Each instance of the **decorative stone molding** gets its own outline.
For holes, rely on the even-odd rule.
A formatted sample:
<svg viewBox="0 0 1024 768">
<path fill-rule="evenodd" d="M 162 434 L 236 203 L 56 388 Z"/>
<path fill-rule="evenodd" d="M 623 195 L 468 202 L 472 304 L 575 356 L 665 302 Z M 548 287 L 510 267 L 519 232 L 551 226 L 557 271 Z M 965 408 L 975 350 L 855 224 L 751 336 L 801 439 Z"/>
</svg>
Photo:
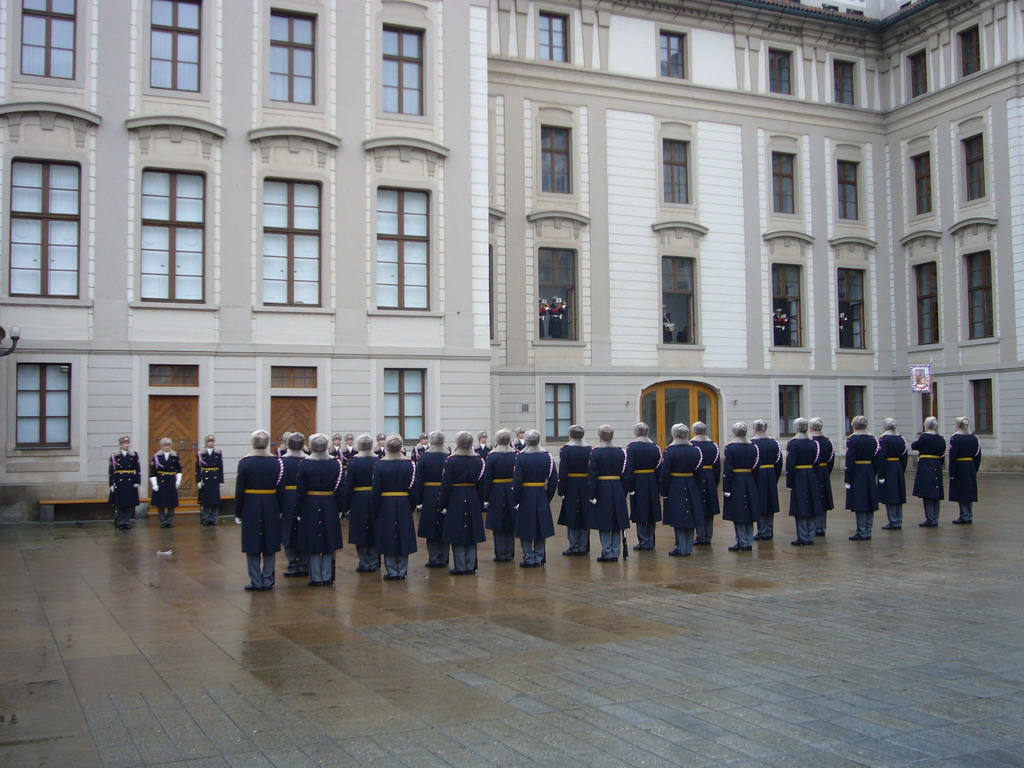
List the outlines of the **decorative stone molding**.
<svg viewBox="0 0 1024 768">
<path fill-rule="evenodd" d="M 674 241 L 682 241 L 689 240 L 688 245 L 694 249 L 698 248 L 703 237 L 709 232 L 708 228 L 696 223 L 682 220 L 664 220 L 656 222 L 651 225 L 652 230 L 658 235 L 660 246 L 667 247 Z"/>
<path fill-rule="evenodd" d="M 339 138 L 329 133 L 310 128 L 294 126 L 277 126 L 254 129 L 248 132 L 248 139 L 258 148 L 263 164 L 270 163 L 273 147 L 286 147 L 291 154 L 298 154 L 306 146 L 311 146 L 316 158 L 318 167 L 326 167 L 327 156 L 337 150 L 341 143 Z"/>
<path fill-rule="evenodd" d="M 908 257 L 912 258 L 916 256 L 933 257 L 938 255 L 943 237 L 943 233 L 937 230 L 926 229 L 909 232 L 898 241 L 904 249 Z"/>
<path fill-rule="evenodd" d="M 576 212 L 560 210 L 545 210 L 531 213 L 527 215 L 527 221 L 533 223 L 536 237 L 542 236 L 545 223 L 550 224 L 554 230 L 560 230 L 566 227 L 572 227 L 572 239 L 579 239 L 582 227 L 589 226 L 590 219 Z"/>
<path fill-rule="evenodd" d="M 493 235 L 496 229 L 497 224 L 505 219 L 505 212 L 492 207 L 489 210 L 489 233 Z"/>
<path fill-rule="evenodd" d="M 964 245 L 965 240 L 969 239 L 975 242 L 989 242 L 993 240 L 998 221 L 997 219 L 986 217 L 972 217 L 955 222 L 948 230 L 949 234 L 953 236 L 959 247 Z"/>
<path fill-rule="evenodd" d="M 148 156 L 153 138 L 166 138 L 174 144 L 179 144 L 187 137 L 197 141 L 204 159 L 209 159 L 214 141 L 222 139 L 226 136 L 226 130 L 217 124 L 196 118 L 162 115 L 130 118 L 125 121 L 126 129 L 135 135 L 141 155 Z"/>
<path fill-rule="evenodd" d="M 0 115 L 7 123 L 8 137 L 12 143 L 19 143 L 23 120 L 26 115 L 38 115 L 40 127 L 42 131 L 52 131 L 56 126 L 58 119 L 70 123 L 76 148 L 84 148 L 89 128 L 100 125 L 101 117 L 93 112 L 76 107 L 51 102 L 36 101 L 32 102 L 11 102 L 0 105 Z"/>
<path fill-rule="evenodd" d="M 365 151 L 372 153 L 377 173 L 383 172 L 385 159 L 389 156 L 397 156 L 402 163 L 408 163 L 415 157 L 419 157 L 424 161 L 428 176 L 433 177 L 437 167 L 450 153 L 449 149 L 438 143 L 426 140 L 406 137 L 383 137 L 364 141 L 363 146 Z"/>
<path fill-rule="evenodd" d="M 769 246 L 770 254 L 775 255 L 777 249 L 781 248 L 785 249 L 798 248 L 800 256 L 804 256 L 806 252 L 814 243 L 814 237 L 802 232 L 794 230 L 772 230 L 762 234 L 762 238 Z"/>
</svg>

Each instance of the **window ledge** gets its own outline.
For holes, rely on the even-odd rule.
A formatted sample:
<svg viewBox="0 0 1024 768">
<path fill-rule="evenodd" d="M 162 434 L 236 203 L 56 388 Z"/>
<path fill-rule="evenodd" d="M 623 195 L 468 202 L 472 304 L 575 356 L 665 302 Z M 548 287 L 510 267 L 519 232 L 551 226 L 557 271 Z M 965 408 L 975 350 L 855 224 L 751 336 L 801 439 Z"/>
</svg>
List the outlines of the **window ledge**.
<svg viewBox="0 0 1024 768">
<path fill-rule="evenodd" d="M 1000 343 L 1000 337 L 996 336 L 990 337 L 976 339 L 962 340 L 959 345 L 962 347 L 974 347 L 981 346 L 996 345 Z"/>
<path fill-rule="evenodd" d="M 585 347 L 588 343 L 584 341 L 543 339 L 541 340 L 533 340 L 533 347 Z"/>
<path fill-rule="evenodd" d="M 835 349 L 836 354 L 840 354 L 847 355 L 845 354 L 865 356 L 873 356 L 876 352 L 872 349 L 839 348 Z"/>
<path fill-rule="evenodd" d="M 917 352 L 924 352 L 943 351 L 944 345 L 942 342 L 914 345 L 908 345 L 908 351 L 912 353 Z"/>
<path fill-rule="evenodd" d="M 219 310 L 219 306 L 202 303 L 157 301 L 133 301 L 128 303 L 131 309 L 166 309 L 198 311 L 215 312 Z"/>
<path fill-rule="evenodd" d="M 776 353 L 787 353 L 810 354 L 812 350 L 807 347 L 772 346 L 770 346 L 768 351 Z"/>
<path fill-rule="evenodd" d="M 703 352 L 705 348 L 704 344 L 670 343 L 666 343 L 662 342 L 657 345 L 658 351 L 690 351 Z"/>
<path fill-rule="evenodd" d="M 436 318 L 440 318 L 444 317 L 444 312 L 428 310 L 380 309 L 371 309 L 367 311 L 367 315 L 371 317 L 407 317 L 422 318 L 427 317 Z"/>
<path fill-rule="evenodd" d="M 300 305 L 290 305 L 286 306 L 253 306 L 251 310 L 255 313 L 282 314 L 300 314 L 323 315 L 331 315 L 336 314 L 334 310 L 330 308 Z"/>
<path fill-rule="evenodd" d="M 93 301 L 88 299 L 70 298 L 42 297 L 12 296 L 7 296 L 3 298 L 3 302 L 8 305 L 33 306 L 58 307 L 70 307 L 90 309 L 93 307 Z"/>
</svg>

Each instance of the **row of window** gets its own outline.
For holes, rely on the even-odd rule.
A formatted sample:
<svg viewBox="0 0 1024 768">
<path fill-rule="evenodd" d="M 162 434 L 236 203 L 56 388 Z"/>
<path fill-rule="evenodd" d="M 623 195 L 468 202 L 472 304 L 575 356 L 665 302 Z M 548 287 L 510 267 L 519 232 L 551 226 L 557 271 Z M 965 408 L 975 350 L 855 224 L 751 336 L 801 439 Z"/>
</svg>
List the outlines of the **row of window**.
<svg viewBox="0 0 1024 768">
<path fill-rule="evenodd" d="M 980 31 L 977 25 L 961 31 L 957 35 L 959 60 L 958 64 L 960 77 L 967 77 L 981 71 L 982 65 L 982 56 Z M 912 99 L 926 94 L 929 90 L 929 76 L 927 50 L 923 49 L 910 54 L 907 58 L 909 91 Z"/>
<path fill-rule="evenodd" d="M 154 89 L 190 92 L 200 91 L 201 43 L 201 0 L 151 0 L 149 85 Z M 270 101 L 312 105 L 316 98 L 316 16 L 272 9 L 269 18 L 269 53 L 268 80 Z M 22 0 L 21 73 L 25 75 L 63 79 L 75 79 L 75 42 L 76 0 Z M 411 115 L 423 115 L 424 63 L 423 30 L 384 26 L 382 32 L 382 108 L 384 112 Z"/>
</svg>

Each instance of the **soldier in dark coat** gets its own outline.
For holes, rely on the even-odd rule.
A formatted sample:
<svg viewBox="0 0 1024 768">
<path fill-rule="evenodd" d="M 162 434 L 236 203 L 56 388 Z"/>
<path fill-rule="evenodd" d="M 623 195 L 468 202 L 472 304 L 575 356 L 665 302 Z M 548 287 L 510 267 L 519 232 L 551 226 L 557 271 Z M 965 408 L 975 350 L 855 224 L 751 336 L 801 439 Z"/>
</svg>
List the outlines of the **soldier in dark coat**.
<svg viewBox="0 0 1024 768">
<path fill-rule="evenodd" d="M 160 450 L 150 460 L 149 475 L 152 493 L 150 504 L 158 509 L 160 528 L 172 528 L 175 509 L 179 504 L 178 493 L 182 477 L 180 457 L 171 449 L 172 441 L 165 437 L 160 440 Z"/>
<path fill-rule="evenodd" d="M 119 449 L 110 455 L 108 470 L 108 478 L 110 490 L 110 504 L 115 510 L 115 529 L 120 530 L 130 530 L 135 511 L 140 502 L 139 487 L 141 480 L 141 468 L 138 453 L 131 450 L 129 436 L 122 436 L 119 440 Z"/>
<path fill-rule="evenodd" d="M 511 433 L 503 428 L 496 435 L 496 446 L 483 456 L 485 463 L 483 490 L 484 506 L 486 513 L 485 527 L 492 532 L 494 551 L 494 562 L 510 562 L 514 559 L 516 522 L 511 487 L 516 455 L 511 446 Z"/>
<path fill-rule="evenodd" d="M 881 466 L 879 473 L 879 501 L 886 506 L 888 522 L 882 530 L 901 530 L 903 521 L 903 506 L 906 502 L 905 472 L 908 458 L 906 441 L 897 431 L 897 422 L 891 418 L 885 418 L 883 422 L 884 433 L 879 440 L 881 448 L 880 458 Z"/>
<path fill-rule="evenodd" d="M 798 418 L 793 421 L 795 436 L 787 443 L 786 472 L 786 486 L 791 491 L 789 515 L 795 518 L 796 523 L 797 539 L 790 543 L 795 546 L 813 545 L 816 532 L 816 521 L 822 510 L 821 490 L 817 472 L 817 467 L 820 457 L 820 446 L 808 434 L 809 425 L 807 419 Z"/>
<path fill-rule="evenodd" d="M 281 457 L 284 464 L 284 484 L 282 496 L 282 543 L 287 561 L 287 566 L 283 576 L 288 577 L 305 577 L 309 575 L 308 559 L 298 546 L 298 523 L 296 510 L 298 501 L 297 488 L 297 481 L 299 466 L 306 457 L 304 450 L 306 437 L 300 432 L 289 432 L 286 441 L 286 453 Z"/>
<path fill-rule="evenodd" d="M 486 459 L 489 453 L 494 449 L 488 442 L 488 433 L 485 431 L 480 431 L 477 436 L 477 441 L 473 448 L 474 453 L 484 459 Z"/>
<path fill-rule="evenodd" d="M 411 452 L 411 458 L 414 462 L 419 460 L 420 456 L 429 449 L 429 437 L 427 433 L 421 433 L 419 437 L 419 441 L 416 446 L 414 446 Z"/>
<path fill-rule="evenodd" d="M 956 431 L 949 439 L 949 500 L 959 502 L 959 516 L 951 522 L 960 525 L 971 525 L 973 521 L 973 503 L 978 500 L 977 474 L 981 461 L 981 451 L 979 439 L 969 430 L 969 420 L 965 417 L 959 417 L 956 422 Z"/>
<path fill-rule="evenodd" d="M 557 473 L 553 457 L 545 450 L 540 447 L 540 431 L 533 429 L 525 434 L 525 447 L 521 453 L 516 454 L 512 487 L 513 503 L 516 509 L 516 523 L 515 534 L 521 541 L 523 557 L 519 567 L 526 568 L 541 567 L 546 561 L 546 539 L 554 535 L 554 528 L 550 503 L 557 488 Z M 501 432 L 498 436 L 499 447 L 501 442 Z"/>
<path fill-rule="evenodd" d="M 816 465 L 816 469 L 822 501 L 821 511 L 815 522 L 815 536 L 822 537 L 826 536 L 827 520 L 827 511 L 834 509 L 834 500 L 831 485 L 831 476 L 835 463 L 835 454 L 833 442 L 823 434 L 823 420 L 819 418 L 812 418 L 809 422 L 809 433 L 819 447 L 819 459 Z"/>
<path fill-rule="evenodd" d="M 455 568 L 449 570 L 449 575 L 474 575 L 477 571 L 477 545 L 486 540 L 483 518 L 483 486 L 484 460 L 473 452 L 473 438 L 469 432 L 462 431 L 456 434 L 456 451 L 446 460 L 438 503 L 444 517 L 442 532 L 442 544 L 451 546 Z"/>
<path fill-rule="evenodd" d="M 416 532 L 413 513 L 416 503 L 416 464 L 403 454 L 403 440 L 401 435 L 393 434 L 385 441 L 386 455 L 374 465 L 372 484 L 372 503 L 375 535 L 378 549 L 383 556 L 386 570 L 385 581 L 405 580 L 407 576 L 409 555 L 417 551 Z"/>
<path fill-rule="evenodd" d="M 428 556 L 426 567 L 431 568 L 447 567 L 449 560 L 449 550 L 441 541 L 444 520 L 438 502 L 442 477 L 445 463 L 448 457 L 448 450 L 445 445 L 445 435 L 437 430 L 428 434 L 429 448 L 421 454 L 417 464 L 417 493 L 420 515 L 417 534 L 425 539 Z"/>
<path fill-rule="evenodd" d="M 867 431 L 868 421 L 863 415 L 857 415 L 850 421 L 853 432 L 847 441 L 846 450 L 844 481 L 846 492 L 846 508 L 855 513 L 857 529 L 854 535 L 848 538 L 852 541 L 864 541 L 872 539 L 873 514 L 878 508 L 878 477 L 882 467 L 880 441 Z"/>
<path fill-rule="evenodd" d="M 614 430 L 610 425 L 602 425 L 597 432 L 601 443 L 591 451 L 588 476 L 588 487 L 591 505 L 588 517 L 588 528 L 599 530 L 602 547 L 601 555 L 597 558 L 598 562 L 617 562 L 620 556 L 624 532 L 629 526 L 625 486 L 623 480 L 626 467 L 626 455 L 623 449 L 613 444 Z"/>
<path fill-rule="evenodd" d="M 512 443 L 512 447 L 517 453 L 522 451 L 525 447 L 525 433 L 526 431 L 524 427 L 518 427 L 515 431 L 515 438 Z"/>
<path fill-rule="evenodd" d="M 762 419 L 758 419 L 753 422 L 754 436 L 750 441 L 758 448 L 760 459 L 760 469 L 755 478 L 762 515 L 758 521 L 755 541 L 772 541 L 774 533 L 774 517 L 780 510 L 778 494 L 778 483 L 783 473 L 783 454 L 778 442 L 767 434 L 768 422 Z"/>
<path fill-rule="evenodd" d="M 344 461 L 347 461 L 357 455 L 358 451 L 354 444 L 354 437 L 353 433 L 346 433 L 344 436 L 344 445 L 341 450 L 341 454 Z"/>
<path fill-rule="evenodd" d="M 386 454 L 386 446 L 385 448 L 386 436 L 384 433 L 378 433 L 376 437 L 377 444 L 373 452 L 379 458 L 383 458 Z"/>
<path fill-rule="evenodd" d="M 744 422 L 738 422 L 732 426 L 733 441 L 726 446 L 723 473 L 723 519 L 733 522 L 736 536 L 736 543 L 728 548 L 730 552 L 751 552 L 754 533 L 754 524 L 760 519 L 761 509 L 756 480 L 760 466 L 760 456 L 758 448 L 747 437 L 748 428 Z"/>
<path fill-rule="evenodd" d="M 333 458 L 342 458 L 343 442 L 341 433 L 335 432 L 332 436 L 330 445 L 328 449 L 328 455 Z M 309 441 L 312 443 L 312 436 Z"/>
<path fill-rule="evenodd" d="M 311 453 L 299 466 L 296 482 L 297 486 L 297 499 L 296 516 L 298 520 L 298 533 L 296 545 L 306 558 L 309 570 L 309 587 L 326 587 L 334 582 L 333 561 L 335 551 L 343 547 L 339 508 L 343 498 L 342 481 L 344 471 L 342 457 L 329 455 L 327 437 L 321 434 L 313 434 L 309 442 Z"/>
<path fill-rule="evenodd" d="M 195 467 L 195 478 L 201 512 L 200 520 L 201 526 L 217 526 L 221 497 L 220 488 L 224 481 L 223 464 L 222 452 L 216 448 L 215 435 L 208 435 L 204 438 L 205 448 L 198 452 Z"/>
<path fill-rule="evenodd" d="M 694 533 L 698 521 L 703 519 L 703 487 L 699 476 L 703 462 L 703 453 L 689 442 L 689 427 L 685 424 L 677 424 L 672 427 L 673 443 L 665 450 L 660 472 L 660 492 L 664 499 L 664 523 L 673 527 L 675 535 L 675 547 L 669 552 L 669 556 L 686 557 L 691 556 L 694 540 Z"/>
<path fill-rule="evenodd" d="M 569 429 L 569 441 L 560 449 L 558 472 L 558 495 L 563 498 L 557 523 L 567 527 L 568 547 L 562 554 L 568 556 L 584 556 L 589 554 L 589 531 L 587 524 L 589 505 L 588 477 L 591 448 L 583 439 L 585 432 L 582 426 L 572 425 Z"/>
<path fill-rule="evenodd" d="M 703 458 L 700 477 L 704 490 L 704 518 L 698 521 L 695 545 L 700 546 L 710 545 L 713 537 L 714 517 L 721 513 L 718 496 L 718 489 L 721 473 L 720 448 L 707 434 L 707 425 L 699 421 L 691 426 L 692 437 L 691 443 L 701 451 Z"/>
<path fill-rule="evenodd" d="M 241 538 L 241 550 L 246 553 L 250 583 L 245 586 L 246 591 L 267 591 L 273 589 L 275 581 L 274 569 L 276 552 L 281 548 L 281 496 L 284 474 L 283 461 L 269 452 L 270 434 L 264 430 L 258 430 L 251 435 L 252 451 L 239 462 L 235 488 L 236 510 L 242 521 Z"/>
<path fill-rule="evenodd" d="M 359 561 L 356 572 L 377 572 L 380 567 L 380 558 L 374 533 L 371 504 L 373 468 L 379 459 L 375 454 L 373 448 L 373 439 L 367 434 L 363 434 L 355 442 L 357 454 L 348 460 L 344 482 L 344 510 L 348 513 L 349 523 L 349 542 L 356 546 Z"/>
<path fill-rule="evenodd" d="M 938 420 L 934 417 L 929 417 L 924 420 L 924 430 L 911 445 L 911 449 L 919 452 L 916 475 L 912 493 L 923 500 L 925 520 L 918 525 L 921 527 L 936 527 L 938 522 L 940 503 L 944 496 L 942 471 L 946 452 L 946 441 L 938 432 Z"/>
<path fill-rule="evenodd" d="M 630 518 L 635 524 L 639 543 L 632 548 L 638 551 L 645 551 L 655 549 L 655 530 L 662 517 L 657 471 L 662 461 L 661 449 L 649 439 L 649 428 L 646 423 L 640 422 L 634 426 L 634 439 L 626 447 L 627 464 L 624 480 L 629 498 L 631 513 Z"/>
</svg>

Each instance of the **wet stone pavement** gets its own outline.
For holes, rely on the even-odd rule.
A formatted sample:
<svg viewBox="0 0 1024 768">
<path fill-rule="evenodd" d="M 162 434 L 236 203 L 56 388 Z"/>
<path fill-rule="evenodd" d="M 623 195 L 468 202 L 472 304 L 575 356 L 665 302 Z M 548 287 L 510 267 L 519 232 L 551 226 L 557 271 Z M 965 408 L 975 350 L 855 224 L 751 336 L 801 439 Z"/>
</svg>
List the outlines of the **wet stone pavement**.
<svg viewBox="0 0 1024 768">
<path fill-rule="evenodd" d="M 425 552 L 413 555 L 408 582 L 383 582 L 378 574 L 356 574 L 353 547 L 338 553 L 339 580 L 333 589 L 311 589 L 301 580 L 279 578 L 275 592 L 248 594 L 238 529 L 228 517 L 215 529 L 201 529 L 195 516 L 180 516 L 173 531 L 144 521 L 129 533 L 115 533 L 111 524 L 0 526 L 0 766 L 19 767 L 302 768 L 354 766 L 436 768 L 751 766 L 784 768 L 1024 766 L 1024 626 L 1022 476 L 985 474 L 974 526 L 952 526 L 953 505 L 943 504 L 940 528 L 919 529 L 920 504 L 910 502 L 902 532 L 876 530 L 873 542 L 852 543 L 852 514 L 832 512 L 827 537 L 812 547 L 791 547 L 792 519 L 778 516 L 776 538 L 748 553 L 729 553 L 731 526 L 718 522 L 713 546 L 684 559 L 667 557 L 672 533 L 662 528 L 656 549 L 611 565 L 559 555 L 565 541 L 552 538 L 546 568 L 528 569 L 491 561 L 490 543 L 482 545 L 478 577 L 453 577 L 423 567 Z"/>
</svg>

